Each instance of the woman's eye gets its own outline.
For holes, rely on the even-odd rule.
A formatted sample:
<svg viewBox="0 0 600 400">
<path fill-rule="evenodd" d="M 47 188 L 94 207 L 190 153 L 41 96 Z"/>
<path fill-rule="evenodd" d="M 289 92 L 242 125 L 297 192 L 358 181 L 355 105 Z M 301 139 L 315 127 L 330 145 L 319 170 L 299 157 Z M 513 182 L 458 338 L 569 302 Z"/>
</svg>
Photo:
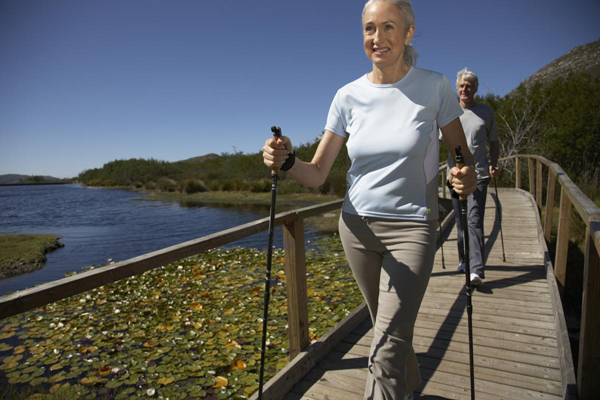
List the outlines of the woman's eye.
<svg viewBox="0 0 600 400">
<path fill-rule="evenodd" d="M 386 32 L 387 31 L 393 30 L 393 26 L 391 25 L 386 25 L 385 28 Z"/>
<path fill-rule="evenodd" d="M 374 32 L 374 27 L 370 26 L 366 26 L 368 27 L 365 27 L 365 32 L 371 33 Z"/>
</svg>

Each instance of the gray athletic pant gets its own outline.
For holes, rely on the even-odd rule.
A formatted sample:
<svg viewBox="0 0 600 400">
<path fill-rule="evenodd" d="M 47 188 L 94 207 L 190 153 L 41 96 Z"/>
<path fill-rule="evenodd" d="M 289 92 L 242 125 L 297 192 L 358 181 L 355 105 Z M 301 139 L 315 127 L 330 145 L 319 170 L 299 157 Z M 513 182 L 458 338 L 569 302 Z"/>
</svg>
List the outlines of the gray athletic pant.
<svg viewBox="0 0 600 400">
<path fill-rule="evenodd" d="M 339 231 L 346 256 L 355 278 L 367 304 L 374 327 L 374 335 L 368 363 L 368 376 L 364 399 L 383 400 L 402 400 L 421 384 L 421 378 L 418 363 L 412 344 L 414 326 L 421 303 L 425 293 L 432 270 L 436 247 L 436 221 L 404 221 L 359 216 L 343 212 L 339 222 Z"/>
<path fill-rule="evenodd" d="M 477 188 L 472 194 L 468 196 L 467 205 L 467 222 L 469 229 L 469 248 L 470 272 L 478 274 L 483 279 L 485 278 L 484 263 L 485 252 L 484 249 L 484 219 L 487 190 L 490 180 L 490 178 L 478 180 L 477 184 Z M 455 220 L 457 225 L 459 261 L 461 264 L 464 260 L 464 237 L 459 200 L 453 197 L 452 202 L 455 213 Z"/>
</svg>

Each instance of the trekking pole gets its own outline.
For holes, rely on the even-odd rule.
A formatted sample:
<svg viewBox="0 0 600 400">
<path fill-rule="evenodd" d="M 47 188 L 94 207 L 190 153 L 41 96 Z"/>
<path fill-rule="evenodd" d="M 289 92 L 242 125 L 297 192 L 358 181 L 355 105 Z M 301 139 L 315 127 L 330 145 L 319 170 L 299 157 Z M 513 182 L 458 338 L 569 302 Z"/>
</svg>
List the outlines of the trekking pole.
<svg viewBox="0 0 600 400">
<path fill-rule="evenodd" d="M 502 225 L 502 216 L 500 204 L 498 194 L 497 184 L 495 178 L 493 178 L 496 196 L 496 206 L 498 217 L 499 215 L 500 229 L 501 238 L 503 257 L 503 262 L 506 262 L 504 246 L 503 238 Z"/>
<path fill-rule="evenodd" d="M 271 276 L 272 256 L 274 229 L 275 210 L 277 186 L 278 175 L 276 170 L 272 170 L 271 176 L 272 180 L 270 215 L 268 237 L 267 260 L 267 265 L 265 281 L 264 309 L 261 354 L 260 372 L 259 379 L 259 392 L 258 399 L 262 399 L 264 372 L 264 368 L 266 352 L 267 325 L 268 319 L 268 309 L 270 298 L 270 284 Z M 274 126 L 270 128 L 275 138 L 279 138 L 281 135 L 281 128 Z"/>
<path fill-rule="evenodd" d="M 464 252 L 465 267 L 466 285 L 467 305 L 468 327 L 469 345 L 470 371 L 471 399 L 475 400 L 474 366 L 473 343 L 472 318 L 472 296 L 470 278 L 469 240 L 469 235 L 467 221 L 467 196 L 460 196 L 461 220 L 463 228 Z M 464 158 L 462 154 L 460 145 L 455 147 L 455 164 L 457 168 L 462 169 L 464 166 Z M 453 191 L 453 196 L 458 197 L 457 193 Z"/>
<path fill-rule="evenodd" d="M 441 249 L 442 265 L 443 269 L 446 269 L 445 264 L 444 254 L 443 247 L 443 233 L 441 223 L 438 219 L 438 223 L 440 231 L 440 245 Z"/>
</svg>

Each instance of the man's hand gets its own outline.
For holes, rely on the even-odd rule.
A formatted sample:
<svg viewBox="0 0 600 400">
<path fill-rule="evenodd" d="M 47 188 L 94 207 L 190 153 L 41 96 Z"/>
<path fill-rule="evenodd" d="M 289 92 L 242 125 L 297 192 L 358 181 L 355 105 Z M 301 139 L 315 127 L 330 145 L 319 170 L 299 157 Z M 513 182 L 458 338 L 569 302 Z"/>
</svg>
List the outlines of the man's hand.
<svg viewBox="0 0 600 400">
<path fill-rule="evenodd" d="M 501 169 L 502 168 L 491 165 L 490 164 L 489 169 L 490 175 L 495 179 L 499 177 L 501 173 Z"/>
</svg>

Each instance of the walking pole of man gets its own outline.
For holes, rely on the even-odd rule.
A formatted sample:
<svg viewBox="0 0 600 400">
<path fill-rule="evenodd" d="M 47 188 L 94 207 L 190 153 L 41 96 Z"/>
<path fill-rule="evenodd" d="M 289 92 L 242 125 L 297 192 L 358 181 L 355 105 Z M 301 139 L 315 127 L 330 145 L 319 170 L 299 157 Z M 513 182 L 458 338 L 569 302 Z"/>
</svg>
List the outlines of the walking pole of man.
<svg viewBox="0 0 600 400">
<path fill-rule="evenodd" d="M 274 230 L 275 208 L 276 202 L 277 182 L 278 178 L 277 171 L 273 170 L 271 175 L 272 179 L 271 204 L 270 209 L 270 215 L 268 235 L 267 264 L 265 283 L 264 306 L 261 357 L 259 380 L 259 392 L 258 399 L 262 399 L 264 376 L 264 368 L 266 353 L 267 324 L 268 322 L 268 309 L 270 298 L 270 285 L 271 277 L 272 257 Z M 271 129 L 275 138 L 281 137 L 281 127 L 272 126 Z"/>
<path fill-rule="evenodd" d="M 472 317 L 472 294 L 470 276 L 469 242 L 469 232 L 467 222 L 467 197 L 460 196 L 460 202 L 462 225 L 465 227 L 464 232 L 464 248 L 465 270 L 466 284 L 467 306 L 468 325 L 469 347 L 470 370 L 471 400 L 475 399 L 474 367 L 473 342 Z M 464 166 L 464 159 L 460 146 L 456 146 L 455 151 L 455 164 L 457 168 L 462 169 Z M 453 190 L 452 195 L 455 196 L 459 196 Z"/>
<path fill-rule="evenodd" d="M 496 196 L 496 209 L 500 224 L 500 229 L 502 248 L 503 258 L 503 262 L 506 262 L 505 254 L 503 237 L 502 226 L 502 216 L 499 198 L 498 196 L 498 192 L 496 180 L 497 179 L 493 178 Z"/>
</svg>

